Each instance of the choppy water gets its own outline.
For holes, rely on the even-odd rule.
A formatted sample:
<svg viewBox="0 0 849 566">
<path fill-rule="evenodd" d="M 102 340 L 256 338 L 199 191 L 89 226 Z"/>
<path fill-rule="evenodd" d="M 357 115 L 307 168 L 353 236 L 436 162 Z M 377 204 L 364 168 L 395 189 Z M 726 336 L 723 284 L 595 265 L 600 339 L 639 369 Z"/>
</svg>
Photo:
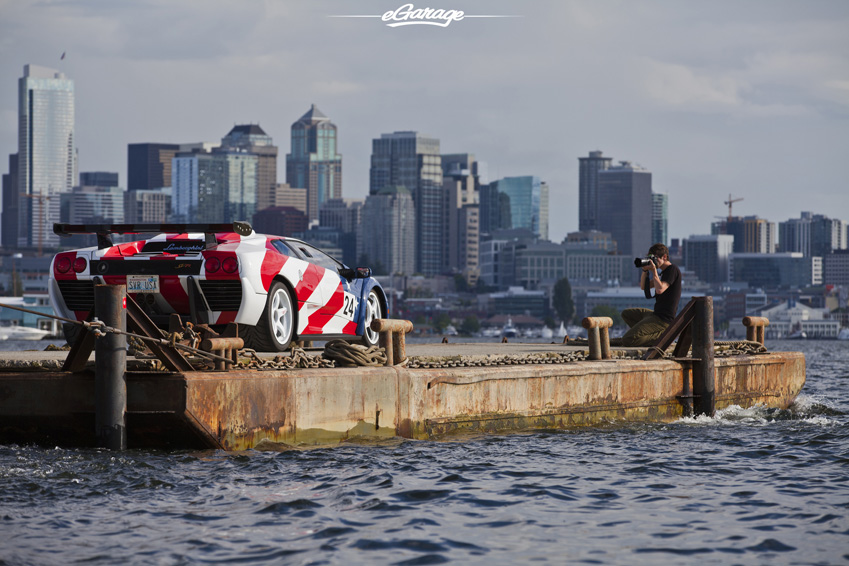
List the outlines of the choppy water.
<svg viewBox="0 0 849 566">
<path fill-rule="evenodd" d="M 802 349 L 808 358 L 807 383 L 797 405 L 789 411 L 728 409 L 713 419 L 691 419 L 663 425 L 632 425 L 480 438 L 458 442 L 395 441 L 384 445 L 350 445 L 309 451 L 225 453 L 72 450 L 0 445 L 0 564 L 417 564 L 461 563 L 654 564 L 838 564 L 849 560 L 849 342 L 768 343 L 772 349 Z"/>
</svg>

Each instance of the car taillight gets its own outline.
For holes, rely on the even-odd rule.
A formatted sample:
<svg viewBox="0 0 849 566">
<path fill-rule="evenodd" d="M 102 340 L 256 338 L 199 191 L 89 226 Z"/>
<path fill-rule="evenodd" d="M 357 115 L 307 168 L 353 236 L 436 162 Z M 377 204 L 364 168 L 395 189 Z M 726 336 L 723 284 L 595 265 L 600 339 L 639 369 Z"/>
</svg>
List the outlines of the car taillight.
<svg viewBox="0 0 849 566">
<path fill-rule="evenodd" d="M 71 267 L 71 261 L 66 255 L 57 259 L 55 266 L 56 270 L 60 273 L 65 273 L 69 271 Z"/>
<path fill-rule="evenodd" d="M 80 273 L 86 270 L 87 265 L 87 261 L 81 257 L 77 257 L 73 263 L 73 269 L 76 273 Z"/>
<path fill-rule="evenodd" d="M 211 257 L 206 260 L 206 271 L 210 273 L 214 273 L 218 271 L 221 267 L 221 263 L 216 257 Z"/>
<path fill-rule="evenodd" d="M 223 270 L 227 273 L 235 273 L 238 269 L 238 262 L 236 258 L 232 257 L 228 257 L 223 260 L 222 265 Z"/>
</svg>

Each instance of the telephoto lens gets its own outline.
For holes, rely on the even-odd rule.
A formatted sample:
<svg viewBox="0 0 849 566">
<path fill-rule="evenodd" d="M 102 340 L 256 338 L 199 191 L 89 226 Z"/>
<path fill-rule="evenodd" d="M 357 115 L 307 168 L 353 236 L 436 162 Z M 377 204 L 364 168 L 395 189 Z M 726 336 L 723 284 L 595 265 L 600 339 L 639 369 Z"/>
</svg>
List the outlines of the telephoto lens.
<svg viewBox="0 0 849 566">
<path fill-rule="evenodd" d="M 648 258 L 641 258 L 637 257 L 639 258 L 635 258 L 634 263 L 635 267 L 640 268 L 647 266 L 652 263 L 652 260 Z"/>
</svg>

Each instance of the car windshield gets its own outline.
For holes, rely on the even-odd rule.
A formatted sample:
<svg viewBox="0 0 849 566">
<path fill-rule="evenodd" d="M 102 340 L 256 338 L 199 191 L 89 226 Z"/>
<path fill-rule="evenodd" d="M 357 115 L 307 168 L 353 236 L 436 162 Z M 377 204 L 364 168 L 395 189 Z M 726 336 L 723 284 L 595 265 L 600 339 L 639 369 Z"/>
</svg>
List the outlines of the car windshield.
<svg viewBox="0 0 849 566">
<path fill-rule="evenodd" d="M 342 264 L 324 252 L 306 243 L 297 241 L 289 241 L 288 244 L 293 246 L 306 261 L 320 266 L 329 269 L 336 271 L 343 266 Z"/>
</svg>

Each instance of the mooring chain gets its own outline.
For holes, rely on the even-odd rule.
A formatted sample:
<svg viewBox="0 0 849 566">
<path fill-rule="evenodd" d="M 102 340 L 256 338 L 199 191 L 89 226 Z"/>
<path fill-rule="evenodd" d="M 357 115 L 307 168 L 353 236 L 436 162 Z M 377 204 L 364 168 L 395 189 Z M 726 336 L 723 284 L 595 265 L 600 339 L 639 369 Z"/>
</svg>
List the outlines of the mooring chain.
<svg viewBox="0 0 849 566">
<path fill-rule="evenodd" d="M 332 340 L 327 343 L 324 350 L 323 357 L 334 361 L 337 367 L 378 366 L 384 366 L 387 358 L 386 353 L 384 348 L 373 346 L 367 347 L 363 345 L 350 343 L 343 340 Z"/>
<path fill-rule="evenodd" d="M 326 360 L 319 356 L 310 356 L 301 348 L 292 348 L 289 356 L 278 355 L 273 358 L 260 358 L 254 349 L 244 348 L 238 352 L 239 357 L 248 358 L 248 361 L 239 361 L 235 366 L 240 369 L 265 370 L 284 370 L 318 368 L 327 368 L 334 367 L 334 362 L 330 360 Z"/>
</svg>

